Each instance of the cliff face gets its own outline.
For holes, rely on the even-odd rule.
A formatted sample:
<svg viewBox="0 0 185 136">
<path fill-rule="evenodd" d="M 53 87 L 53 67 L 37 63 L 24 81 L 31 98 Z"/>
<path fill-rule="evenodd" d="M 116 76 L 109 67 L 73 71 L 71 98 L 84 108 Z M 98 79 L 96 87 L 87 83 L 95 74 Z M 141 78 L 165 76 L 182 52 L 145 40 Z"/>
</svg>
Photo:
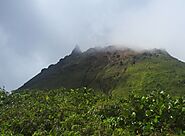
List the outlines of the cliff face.
<svg viewBox="0 0 185 136">
<path fill-rule="evenodd" d="M 62 59 L 55 65 L 50 65 L 47 69 L 43 69 L 40 73 L 26 83 L 18 89 L 56 89 L 62 87 L 69 88 L 73 88 L 88 87 L 103 91 L 107 93 L 111 91 L 116 94 L 125 93 L 132 90 L 136 90 L 139 92 L 145 90 L 146 92 L 148 87 L 156 88 L 158 87 L 173 90 L 171 89 L 178 88 L 177 93 L 182 93 L 185 88 L 185 64 L 173 58 L 166 52 L 161 50 L 139 51 L 139 52 L 126 48 L 118 48 L 113 46 L 109 46 L 104 48 L 92 48 L 82 53 L 78 46 L 73 50 L 71 54 Z M 179 81 L 183 84 L 178 85 Z M 175 80 L 173 76 L 177 77 Z"/>
</svg>

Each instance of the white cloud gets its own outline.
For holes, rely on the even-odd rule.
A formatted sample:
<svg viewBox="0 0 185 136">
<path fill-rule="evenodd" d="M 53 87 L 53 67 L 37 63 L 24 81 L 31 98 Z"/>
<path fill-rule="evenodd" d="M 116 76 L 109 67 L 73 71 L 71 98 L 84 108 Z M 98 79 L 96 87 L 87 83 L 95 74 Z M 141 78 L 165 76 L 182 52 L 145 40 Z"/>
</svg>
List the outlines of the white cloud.
<svg viewBox="0 0 185 136">
<path fill-rule="evenodd" d="M 25 0 L 15 1 L 8 0 L 4 1 L 0 1 L 0 48 L 2 52 L 0 55 L 0 63 L 3 64 L 0 68 L 0 86 L 6 82 L 7 89 L 13 89 L 18 87 L 31 77 L 40 71 L 44 67 L 56 62 L 62 57 L 69 53 L 77 43 L 84 50 L 90 47 L 100 45 L 104 46 L 110 44 L 116 44 L 129 46 L 133 47 L 137 46 L 144 48 L 164 48 L 170 52 L 174 56 L 185 61 L 185 56 L 184 52 L 185 48 L 185 20 L 184 16 L 185 10 L 185 0 L 100 0 L 43 0 L 23 1 Z"/>
</svg>

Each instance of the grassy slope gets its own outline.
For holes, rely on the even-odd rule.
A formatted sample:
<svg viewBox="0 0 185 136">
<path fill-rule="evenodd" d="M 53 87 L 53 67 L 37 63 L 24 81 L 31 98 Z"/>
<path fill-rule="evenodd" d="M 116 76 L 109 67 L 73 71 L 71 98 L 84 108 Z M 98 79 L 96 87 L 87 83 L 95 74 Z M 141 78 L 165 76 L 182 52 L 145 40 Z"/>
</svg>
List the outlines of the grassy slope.
<svg viewBox="0 0 185 136">
<path fill-rule="evenodd" d="M 185 94 L 185 64 L 171 57 L 162 55 L 163 56 L 148 58 L 137 62 L 136 64 L 128 66 L 126 71 L 122 74 L 122 78 L 116 88 L 114 89 L 113 94 L 122 94 L 126 95 L 129 91 L 135 91 L 140 93 L 144 93 L 143 91 L 147 92 L 152 90 L 159 89 L 165 90 L 171 94 L 174 95 L 180 95 Z"/>
</svg>

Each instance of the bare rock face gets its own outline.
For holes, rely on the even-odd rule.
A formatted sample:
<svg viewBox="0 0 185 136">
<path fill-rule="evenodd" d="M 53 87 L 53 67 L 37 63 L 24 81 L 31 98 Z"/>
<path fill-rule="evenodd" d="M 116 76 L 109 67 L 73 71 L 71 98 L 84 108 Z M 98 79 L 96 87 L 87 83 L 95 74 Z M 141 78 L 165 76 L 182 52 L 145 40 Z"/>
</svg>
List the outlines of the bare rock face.
<svg viewBox="0 0 185 136">
<path fill-rule="evenodd" d="M 79 46 L 77 45 L 76 45 L 71 54 L 72 55 L 78 55 L 82 53 L 82 52 Z"/>
</svg>

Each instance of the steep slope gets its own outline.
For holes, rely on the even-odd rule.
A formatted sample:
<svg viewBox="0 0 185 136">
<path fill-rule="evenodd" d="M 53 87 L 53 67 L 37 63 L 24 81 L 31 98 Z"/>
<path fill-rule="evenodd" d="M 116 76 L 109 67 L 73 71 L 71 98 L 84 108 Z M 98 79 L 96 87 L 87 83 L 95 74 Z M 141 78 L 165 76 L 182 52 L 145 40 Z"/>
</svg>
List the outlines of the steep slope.
<svg viewBox="0 0 185 136">
<path fill-rule="evenodd" d="M 141 93 L 157 89 L 164 89 L 169 92 L 173 94 L 185 94 L 185 64 L 172 57 L 165 51 L 155 49 L 150 51 L 136 51 L 126 48 L 118 48 L 113 46 L 109 46 L 104 48 L 92 48 L 84 52 L 80 51 L 79 47 L 76 47 L 69 56 L 67 56 L 54 65 L 50 65 L 47 69 L 44 69 L 37 75 L 18 89 L 54 89 L 62 87 L 69 88 L 89 87 L 106 92 L 106 93 L 113 92 L 113 94 L 122 94 L 126 95 L 130 91 L 135 91 Z"/>
</svg>

